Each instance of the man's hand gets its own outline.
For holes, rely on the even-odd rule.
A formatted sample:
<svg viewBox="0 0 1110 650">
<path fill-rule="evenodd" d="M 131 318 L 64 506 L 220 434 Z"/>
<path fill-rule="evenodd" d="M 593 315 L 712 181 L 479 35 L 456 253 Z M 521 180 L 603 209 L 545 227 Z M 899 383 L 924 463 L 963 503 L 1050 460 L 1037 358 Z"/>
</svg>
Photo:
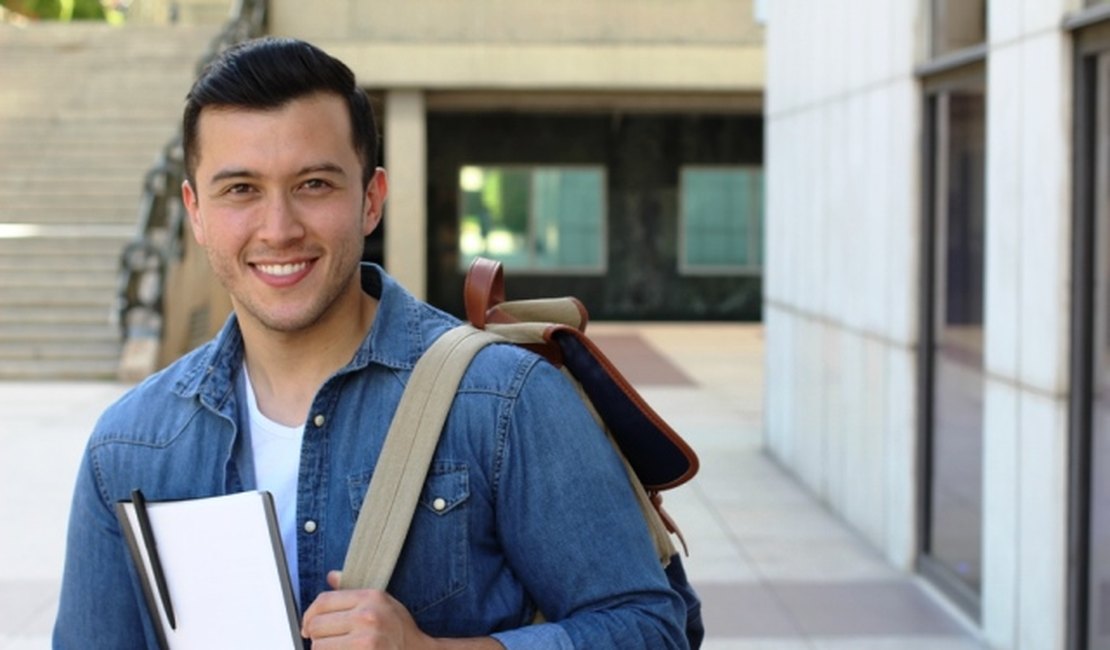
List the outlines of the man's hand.
<svg viewBox="0 0 1110 650">
<path fill-rule="evenodd" d="M 303 637 L 313 640 L 313 650 L 325 650 L 335 648 L 363 648 L 381 650 L 421 650 L 435 647 L 435 640 L 420 631 L 408 610 L 399 602 L 382 590 L 338 590 L 341 572 L 333 571 L 328 573 L 327 582 L 335 591 L 320 594 L 305 613 L 301 632 Z"/>
<path fill-rule="evenodd" d="M 320 594 L 305 613 L 301 631 L 303 637 L 313 640 L 313 650 L 344 649 L 402 650 L 446 650 L 450 648 L 478 650 L 505 650 L 500 643 L 489 637 L 469 639 L 436 639 L 425 634 L 420 630 L 406 607 L 383 590 L 339 590 L 341 572 L 331 571 L 326 578 L 333 591 Z"/>
</svg>

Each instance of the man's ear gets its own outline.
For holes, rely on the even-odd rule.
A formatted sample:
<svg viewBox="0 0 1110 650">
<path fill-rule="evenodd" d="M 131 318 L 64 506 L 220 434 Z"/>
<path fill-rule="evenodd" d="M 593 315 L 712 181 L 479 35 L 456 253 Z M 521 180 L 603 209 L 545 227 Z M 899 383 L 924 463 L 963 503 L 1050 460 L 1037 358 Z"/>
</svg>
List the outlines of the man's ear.
<svg viewBox="0 0 1110 650">
<path fill-rule="evenodd" d="M 383 208 L 388 194 L 388 180 L 384 168 L 378 167 L 367 185 L 364 200 L 363 229 L 365 237 L 373 232 L 381 221 Z"/>
<path fill-rule="evenodd" d="M 198 198 L 189 181 L 190 180 L 184 180 L 181 187 L 182 200 L 189 216 L 190 223 L 194 238 L 199 245 L 204 246 L 206 243 L 204 233 L 203 226 L 199 212 Z"/>
</svg>

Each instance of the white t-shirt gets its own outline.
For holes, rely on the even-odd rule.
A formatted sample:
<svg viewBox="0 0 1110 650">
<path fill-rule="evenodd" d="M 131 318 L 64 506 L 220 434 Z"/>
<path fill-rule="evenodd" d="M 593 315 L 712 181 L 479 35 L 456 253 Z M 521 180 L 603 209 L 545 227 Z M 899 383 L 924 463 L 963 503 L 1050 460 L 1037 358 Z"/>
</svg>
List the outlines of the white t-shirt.
<svg viewBox="0 0 1110 650">
<path fill-rule="evenodd" d="M 299 582 L 296 537 L 297 505 L 297 489 L 304 425 L 290 427 L 273 421 L 260 412 L 249 374 L 244 363 L 251 446 L 255 469 L 257 489 L 269 491 L 273 497 L 294 595 L 299 602 Z"/>
</svg>

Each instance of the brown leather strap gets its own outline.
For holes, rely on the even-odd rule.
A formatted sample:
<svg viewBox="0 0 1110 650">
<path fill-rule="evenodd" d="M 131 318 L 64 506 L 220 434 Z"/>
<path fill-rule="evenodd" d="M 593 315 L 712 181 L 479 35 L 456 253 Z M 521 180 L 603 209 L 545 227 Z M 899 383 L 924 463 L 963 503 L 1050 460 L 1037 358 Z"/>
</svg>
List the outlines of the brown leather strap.
<svg viewBox="0 0 1110 650">
<path fill-rule="evenodd" d="M 611 388 L 623 394 L 623 401 L 640 413 L 649 428 L 665 439 L 676 459 L 680 456 L 686 460 L 683 466 L 673 464 L 666 476 L 645 474 L 644 487 L 653 491 L 671 489 L 689 480 L 698 472 L 699 464 L 697 456 L 685 441 L 651 408 L 619 370 L 585 333 L 588 317 L 586 310 L 580 301 L 571 297 L 512 301 L 506 302 L 503 270 L 499 262 L 478 257 L 472 263 L 464 285 L 464 298 L 467 317 L 475 328 L 491 331 L 544 357 L 557 367 L 565 367 L 567 360 L 564 344 L 582 352 L 593 361 L 584 370 L 588 375 L 597 372 L 607 378 Z M 637 445 L 638 441 L 622 438 L 621 444 Z M 643 469 L 645 459 L 640 458 L 637 468 Z M 583 370 L 571 368 L 572 373 Z"/>
<path fill-rule="evenodd" d="M 683 535 L 677 524 L 669 514 L 663 507 L 663 499 L 661 494 L 657 491 L 653 491 L 648 493 L 651 504 L 657 512 L 665 527 L 669 532 L 677 536 L 683 548 L 684 555 L 689 556 L 688 548 Z"/>
<path fill-rule="evenodd" d="M 505 296 L 503 272 L 500 262 L 481 257 L 477 257 L 472 263 L 467 274 L 464 285 L 464 297 L 466 316 L 470 323 L 478 329 L 485 329 L 489 311 L 497 305 L 504 302 Z"/>
</svg>

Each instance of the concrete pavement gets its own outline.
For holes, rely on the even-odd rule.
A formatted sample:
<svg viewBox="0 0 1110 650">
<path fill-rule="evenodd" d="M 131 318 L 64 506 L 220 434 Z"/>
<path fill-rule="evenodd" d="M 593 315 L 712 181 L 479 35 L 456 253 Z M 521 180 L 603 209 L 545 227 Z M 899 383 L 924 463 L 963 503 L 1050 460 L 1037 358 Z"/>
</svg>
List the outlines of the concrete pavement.
<svg viewBox="0 0 1110 650">
<path fill-rule="evenodd" d="M 983 647 L 957 613 L 951 611 L 917 579 L 897 571 L 761 451 L 763 353 L 760 325 L 593 323 L 590 331 L 636 384 L 646 399 L 691 443 L 701 458 L 701 472 L 692 482 L 666 495 L 666 506 L 683 529 L 691 550 L 686 569 L 704 599 L 708 650 L 969 650 Z M 0 538 L 0 650 L 48 649 L 61 571 L 70 491 L 84 442 L 100 411 L 128 388 L 120 383 L 0 383 L 0 519 L 9 528 Z"/>
</svg>

